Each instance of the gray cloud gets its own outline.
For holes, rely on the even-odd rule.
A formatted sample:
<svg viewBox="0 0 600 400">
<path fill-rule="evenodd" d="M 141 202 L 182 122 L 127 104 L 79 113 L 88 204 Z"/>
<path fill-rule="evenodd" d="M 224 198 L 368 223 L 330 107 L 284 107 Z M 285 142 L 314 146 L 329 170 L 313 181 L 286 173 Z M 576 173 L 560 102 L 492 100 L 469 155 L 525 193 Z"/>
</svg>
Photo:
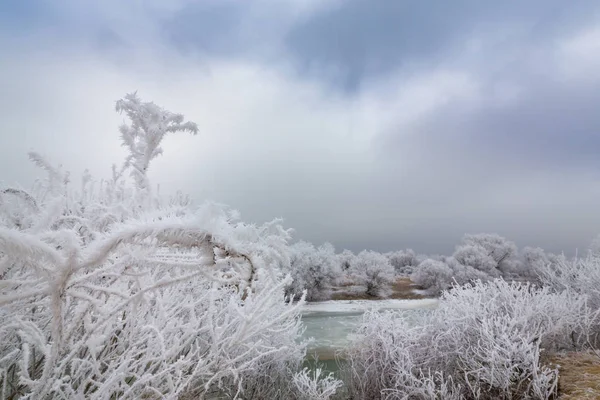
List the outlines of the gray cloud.
<svg viewBox="0 0 600 400">
<path fill-rule="evenodd" d="M 299 237 L 316 242 L 331 241 L 339 248 L 388 250 L 409 247 L 428 253 L 449 253 L 465 232 L 495 231 L 523 244 L 570 252 L 588 243 L 599 230 L 600 216 L 596 211 L 600 193 L 597 153 L 600 148 L 600 120 L 596 111 L 600 83 L 599 26 L 593 19 L 596 4 L 580 2 L 567 8 L 558 2 L 506 3 L 480 5 L 463 2 L 427 7 L 416 3 L 378 2 L 379 9 L 366 2 L 349 1 L 308 7 L 274 5 L 266 0 L 249 5 L 236 2 L 159 3 L 140 11 L 110 2 L 93 10 L 65 2 L 60 21 L 80 20 L 78 24 L 3 37 L 0 70 L 0 180 L 28 184 L 37 173 L 27 162 L 25 152 L 32 147 L 63 163 L 76 174 L 88 166 L 95 176 L 108 176 L 110 165 L 123 159 L 116 129 L 122 118 L 113 112 L 114 101 L 128 91 L 138 89 L 142 97 L 183 113 L 200 125 L 200 137 L 177 136 L 166 139 L 164 156 L 151 167 L 152 177 L 166 193 L 182 188 L 198 199 L 211 199 L 238 207 L 244 219 L 258 222 L 281 216 Z M 83 32 L 77 39 L 69 39 L 68 32 Z"/>
<path fill-rule="evenodd" d="M 235 3 L 226 1 L 222 2 L 207 1 L 200 3 L 193 3 L 176 13 L 165 21 L 163 27 L 169 39 L 182 50 L 195 50 L 199 52 L 214 54 L 235 54 L 245 50 L 249 40 L 241 37 L 240 26 L 248 15 L 250 7 L 249 3 Z"/>
<path fill-rule="evenodd" d="M 598 3 L 591 1 L 568 3 L 552 0 L 488 2 L 475 2 L 463 0 L 433 4 L 414 0 L 407 1 L 381 0 L 372 1 L 348 0 L 298 25 L 287 35 L 286 42 L 299 65 L 300 70 L 306 73 L 334 66 L 344 74 L 344 79 L 338 82 L 350 90 L 357 89 L 365 77 L 374 74 L 389 73 L 400 67 L 415 68 L 437 63 L 452 56 L 466 41 L 478 36 L 485 36 L 498 29 L 505 29 L 514 32 L 503 40 L 526 41 L 531 46 L 537 45 L 590 21 L 599 10 Z"/>
</svg>

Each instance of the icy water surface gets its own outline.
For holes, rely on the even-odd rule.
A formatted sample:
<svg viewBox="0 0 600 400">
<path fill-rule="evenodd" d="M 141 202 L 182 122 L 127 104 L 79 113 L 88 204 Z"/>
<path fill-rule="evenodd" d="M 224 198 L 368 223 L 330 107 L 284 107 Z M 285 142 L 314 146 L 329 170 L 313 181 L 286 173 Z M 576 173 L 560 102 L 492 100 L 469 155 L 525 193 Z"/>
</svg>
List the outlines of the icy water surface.
<svg viewBox="0 0 600 400">
<path fill-rule="evenodd" d="M 304 307 L 302 319 L 306 328 L 303 338 L 314 338 L 308 349 L 308 356 L 310 357 L 316 354 L 321 361 L 333 360 L 336 350 L 343 348 L 349 341 L 353 332 L 358 326 L 362 320 L 362 316 L 365 311 L 370 309 L 387 310 L 418 310 L 437 307 L 437 299 L 421 299 L 417 300 L 337 300 L 309 303 Z"/>
</svg>

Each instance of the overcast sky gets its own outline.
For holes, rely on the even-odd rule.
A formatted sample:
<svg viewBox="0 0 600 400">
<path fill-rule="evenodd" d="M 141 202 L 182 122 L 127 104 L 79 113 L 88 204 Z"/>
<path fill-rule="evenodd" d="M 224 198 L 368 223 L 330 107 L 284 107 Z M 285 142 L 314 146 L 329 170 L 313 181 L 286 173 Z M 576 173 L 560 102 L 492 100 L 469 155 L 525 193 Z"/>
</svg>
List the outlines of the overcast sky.
<svg viewBox="0 0 600 400">
<path fill-rule="evenodd" d="M 318 243 L 330 240 L 337 248 L 388 250 L 410 247 L 421 253 L 450 253 L 464 233 L 497 232 L 518 243 L 571 253 L 586 246 L 600 230 L 600 1 L 567 2 L 563 0 L 497 1 L 338 0 L 170 1 L 9 0 L 0 2 L 0 182 L 28 186 L 39 173 L 28 161 L 26 153 L 33 148 L 78 175 L 87 167 L 98 178 L 110 176 L 110 165 L 124 158 L 116 129 L 124 118 L 114 113 L 114 101 L 136 89 L 139 95 L 199 123 L 200 136 L 168 136 L 163 157 L 151 166 L 151 177 L 167 194 L 181 188 L 199 201 L 210 199 L 239 209 L 245 221 L 261 222 L 281 216 L 298 237 Z"/>
</svg>

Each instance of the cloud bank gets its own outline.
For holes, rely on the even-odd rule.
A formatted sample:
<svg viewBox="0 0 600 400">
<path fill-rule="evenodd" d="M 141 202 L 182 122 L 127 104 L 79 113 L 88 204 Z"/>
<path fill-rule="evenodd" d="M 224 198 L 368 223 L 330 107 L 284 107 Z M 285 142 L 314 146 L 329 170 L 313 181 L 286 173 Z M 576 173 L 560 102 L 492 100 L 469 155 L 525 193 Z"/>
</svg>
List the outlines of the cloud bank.
<svg viewBox="0 0 600 400">
<path fill-rule="evenodd" d="M 330 241 L 338 248 L 387 250 L 411 247 L 423 253 L 448 253 L 466 232 L 497 232 L 519 243 L 569 253 L 588 244 L 600 230 L 600 159 L 600 114 L 595 110 L 600 102 L 600 7 L 594 2 L 581 2 L 574 6 L 555 1 L 514 2 L 474 7 L 462 1 L 425 7 L 421 2 L 376 1 L 204 2 L 155 0 L 142 3 L 61 1 L 53 3 L 37 0 L 34 8 L 0 5 L 0 92 L 0 180 L 30 184 L 38 173 L 27 161 L 26 152 L 34 148 L 77 174 L 87 167 L 97 177 L 109 175 L 110 165 L 123 159 L 116 128 L 123 119 L 113 111 L 115 100 L 136 89 L 144 100 L 152 100 L 199 123 L 200 136 L 172 136 L 165 141 L 165 154 L 150 168 L 153 180 L 160 183 L 163 193 L 182 188 L 199 200 L 210 199 L 239 208 L 245 220 L 260 222 L 278 216 L 296 230 L 296 237 L 316 242 Z"/>
</svg>

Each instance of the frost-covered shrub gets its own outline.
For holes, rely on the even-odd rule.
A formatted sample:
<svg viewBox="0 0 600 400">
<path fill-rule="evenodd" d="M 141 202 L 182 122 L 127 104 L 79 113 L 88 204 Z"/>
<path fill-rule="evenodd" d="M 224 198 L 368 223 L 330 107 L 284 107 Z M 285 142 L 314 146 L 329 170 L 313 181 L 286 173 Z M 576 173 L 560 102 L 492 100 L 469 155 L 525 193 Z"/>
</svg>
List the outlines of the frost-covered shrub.
<svg viewBox="0 0 600 400">
<path fill-rule="evenodd" d="M 557 293 L 548 288 L 536 288 L 529 284 L 497 280 L 487 283 L 478 282 L 444 292 L 437 309 L 410 315 L 400 312 L 367 313 L 355 339 L 348 347 L 344 372 L 350 397 L 354 399 L 447 399 L 550 399 L 556 394 L 558 371 L 544 366 L 543 359 L 547 352 L 569 349 L 582 349 L 589 345 L 597 332 L 598 322 L 597 312 L 589 307 L 585 297 L 569 291 Z"/>
<path fill-rule="evenodd" d="M 600 256 L 600 235 L 597 235 L 592 241 L 590 244 L 588 251 L 588 255 L 595 256 Z"/>
<path fill-rule="evenodd" d="M 532 275 L 524 272 L 526 266 L 517 256 L 517 248 L 515 244 L 496 234 L 479 234 L 469 235 L 463 237 L 461 244 L 456 247 L 455 251 L 451 257 L 430 257 L 429 260 L 436 261 L 435 263 L 422 261 L 414 270 L 411 279 L 423 286 L 434 291 L 439 291 L 456 283 L 460 285 L 477 280 L 487 281 L 500 277 L 507 279 L 527 278 L 531 279 Z M 442 268 L 440 264 L 445 264 L 446 268 Z M 425 267 L 422 272 L 421 267 Z M 448 274 L 448 270 L 453 271 Z"/>
<path fill-rule="evenodd" d="M 497 268 L 497 264 L 493 257 L 489 255 L 484 247 L 473 245 L 460 245 L 453 254 L 453 258 L 459 263 L 465 266 L 469 266 L 490 275 L 498 277 L 500 274 Z"/>
<path fill-rule="evenodd" d="M 331 244 L 327 243 L 317 248 L 312 244 L 305 242 L 299 242 L 290 247 L 290 265 L 289 270 L 294 282 L 288 286 L 287 291 L 288 295 L 300 295 L 305 289 L 307 292 L 307 300 L 322 300 L 330 297 L 332 287 L 340 277 L 342 273 L 339 260 L 335 253 L 335 249 Z"/>
<path fill-rule="evenodd" d="M 343 272 L 349 272 L 356 261 L 356 256 L 352 251 L 345 249 L 340 253 L 338 255 L 338 260 L 340 264 L 341 268 Z"/>
<path fill-rule="evenodd" d="M 344 383 L 340 380 L 335 378 L 331 373 L 325 374 L 321 368 L 318 367 L 311 371 L 309 369 L 305 368 L 293 376 L 293 383 L 298 394 L 297 399 L 300 400 L 326 400 L 331 398 Z"/>
<path fill-rule="evenodd" d="M 454 285 L 463 285 L 467 283 L 479 280 L 484 282 L 493 279 L 488 273 L 477 269 L 469 265 L 465 265 L 461 263 L 453 257 L 444 257 L 439 260 L 429 259 L 422 262 L 416 270 L 410 277 L 412 281 L 438 295 L 442 291 L 448 289 Z"/>
<path fill-rule="evenodd" d="M 460 387 L 456 387 L 449 376 L 443 371 L 430 370 L 422 345 L 426 345 L 425 331 L 419 327 L 413 327 L 399 312 L 382 312 L 366 311 L 363 321 L 354 338 L 343 354 L 344 358 L 341 375 L 345 383 L 349 400 L 402 399 L 460 399 Z"/>
<path fill-rule="evenodd" d="M 285 303 L 283 289 L 290 281 L 276 279 L 277 271 L 272 269 L 288 256 L 279 252 L 286 238 L 275 230 L 232 222 L 229 214 L 207 204 L 196 212 L 181 217 L 166 211 L 124 224 L 114 223 L 109 231 L 84 245 L 76 230 L 46 231 L 37 235 L 0 227 L 1 280 L 0 293 L 0 320 L 5 321 L 0 328 L 0 388 L 3 398 L 25 395 L 35 398 L 141 398 L 145 397 L 194 398 L 210 395 L 251 398 L 279 397 L 296 398 L 299 394 L 292 382 L 294 372 L 300 368 L 305 352 L 304 345 L 297 342 L 300 334 L 299 304 Z"/>
<path fill-rule="evenodd" d="M 540 248 L 525 247 L 521 250 L 520 255 L 521 262 L 520 264 L 521 268 L 518 275 L 532 280 L 536 278 L 539 272 L 547 268 L 552 262 L 553 257 L 549 254 L 546 254 L 544 250 Z"/>
<path fill-rule="evenodd" d="M 365 250 L 357 254 L 354 264 L 351 268 L 351 272 L 358 283 L 364 285 L 366 294 L 370 296 L 379 297 L 384 297 L 389 293 L 390 287 L 393 283 L 395 278 L 395 272 L 393 267 L 386 256 L 377 252 Z"/>
<path fill-rule="evenodd" d="M 396 275 L 410 275 L 419 264 L 420 262 L 415 252 L 411 249 L 407 249 L 388 253 L 385 255 L 389 258 L 390 262 L 395 269 Z"/>
<path fill-rule="evenodd" d="M 410 277 L 413 282 L 425 288 L 438 292 L 447 288 L 450 287 L 454 273 L 452 269 L 444 262 L 430 259 L 427 259 L 421 263 L 416 271 L 412 273 Z"/>
<path fill-rule="evenodd" d="M 453 284 L 462 285 L 472 282 L 479 281 L 485 282 L 495 279 L 491 275 L 485 272 L 475 268 L 469 265 L 464 265 L 459 262 L 453 257 L 446 257 L 445 262 L 452 271 L 451 285 L 450 283 L 447 288 L 451 287 Z"/>
<path fill-rule="evenodd" d="M 503 237 L 496 234 L 468 234 L 464 236 L 462 241 L 464 245 L 477 246 L 484 248 L 488 255 L 492 257 L 497 264 L 499 269 L 501 268 L 501 264 L 515 256 L 517 252 L 517 248 L 515 244 Z"/>
<path fill-rule="evenodd" d="M 507 276 L 514 273 L 518 269 L 516 256 L 517 252 L 517 248 L 515 244 L 496 234 L 466 234 L 462 240 L 462 244 L 458 246 L 453 256 L 458 262 L 466 266 L 469 266 L 486 273 L 492 277 Z"/>
<path fill-rule="evenodd" d="M 103 276 L 88 272 L 74 275 L 57 301 L 53 296 L 31 295 L 2 306 L 3 320 L 12 319 L 0 328 L 4 399 L 16 394 L 30 394 L 32 398 L 140 398 L 159 395 L 171 398 L 218 393 L 233 399 L 236 392 L 274 394 L 286 387 L 291 377 L 289 372 L 299 368 L 305 350 L 295 342 L 301 331 L 298 316 L 298 306 L 283 302 L 283 283 L 259 289 L 254 293 L 209 283 L 199 273 L 194 277 L 192 266 L 172 268 L 165 274 L 160 271 L 160 264 L 144 271 L 134 258 L 126 257 L 131 277 L 116 280 L 116 269 L 101 268 Z M 272 381 L 267 385 L 262 382 L 266 375 Z"/>
<path fill-rule="evenodd" d="M 549 287 L 558 292 L 568 290 L 588 297 L 590 306 L 600 310 L 600 258 L 592 252 L 585 257 L 576 257 L 569 259 L 563 255 L 559 256 L 551 256 L 547 263 L 537 265 L 536 271 L 542 285 Z"/>
<path fill-rule="evenodd" d="M 153 192 L 146 176 L 150 161 L 161 153 L 160 144 L 166 134 L 184 130 L 195 132 L 195 125 L 183 122 L 183 117 L 163 110 L 152 103 L 143 103 L 133 94 L 116 104 L 130 119 L 132 124 L 121 127 L 121 137 L 130 154 L 122 168 L 114 167 L 111 180 L 96 182 L 85 172 L 79 192 L 71 189 L 69 176 L 33 152 L 29 157 L 47 173 L 47 179 L 38 181 L 31 191 L 8 188 L 0 190 L 0 382 L 0 398 L 56 399 L 163 398 L 302 398 L 294 381 L 301 368 L 306 346 L 298 341 L 302 328 L 298 316 L 304 299 L 294 303 L 283 294 L 290 278 L 283 279 L 280 268 L 289 268 L 289 233 L 277 220 L 260 226 L 242 223 L 237 212 L 209 203 L 193 209 L 190 200 L 179 193 L 166 203 Z M 329 388 L 331 382 L 321 384 L 316 376 L 306 377 L 304 385 Z M 123 174 L 128 171 L 133 176 L 133 188 L 127 185 Z"/>
</svg>

